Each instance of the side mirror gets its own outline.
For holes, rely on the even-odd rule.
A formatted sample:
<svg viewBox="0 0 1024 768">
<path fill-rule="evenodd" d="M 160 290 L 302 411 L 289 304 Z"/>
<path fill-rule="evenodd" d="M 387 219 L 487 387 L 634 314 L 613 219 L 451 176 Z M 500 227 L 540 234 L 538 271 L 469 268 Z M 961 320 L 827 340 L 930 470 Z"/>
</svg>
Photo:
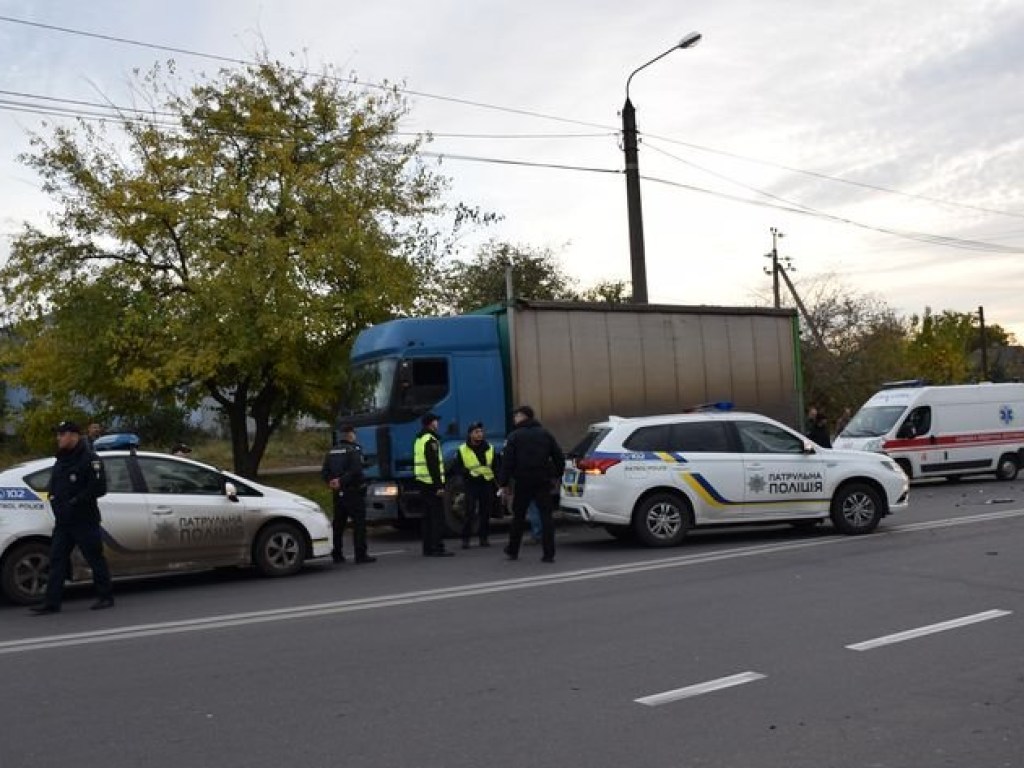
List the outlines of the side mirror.
<svg viewBox="0 0 1024 768">
<path fill-rule="evenodd" d="M 805 440 L 803 444 L 803 454 L 815 454 L 818 447 L 813 441 Z"/>
<path fill-rule="evenodd" d="M 225 495 L 229 501 L 235 502 L 239 501 L 237 493 L 237 488 L 232 482 L 228 481 L 225 485 L 224 489 Z"/>
</svg>

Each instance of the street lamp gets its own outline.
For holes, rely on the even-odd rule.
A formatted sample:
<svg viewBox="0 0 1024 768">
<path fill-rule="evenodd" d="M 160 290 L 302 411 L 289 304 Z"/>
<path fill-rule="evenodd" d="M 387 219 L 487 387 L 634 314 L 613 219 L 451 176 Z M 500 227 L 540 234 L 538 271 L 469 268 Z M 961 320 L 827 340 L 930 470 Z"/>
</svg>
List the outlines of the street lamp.
<svg viewBox="0 0 1024 768">
<path fill-rule="evenodd" d="M 691 48 L 701 41 L 702 35 L 696 32 L 692 32 L 682 38 L 676 45 L 634 70 L 627 79 L 625 103 L 622 112 L 628 216 L 630 244 L 631 278 L 633 290 L 633 302 L 646 304 L 648 300 L 639 170 L 638 165 L 637 131 L 635 117 L 635 110 L 629 96 L 629 86 L 634 75 L 675 50 Z"/>
</svg>

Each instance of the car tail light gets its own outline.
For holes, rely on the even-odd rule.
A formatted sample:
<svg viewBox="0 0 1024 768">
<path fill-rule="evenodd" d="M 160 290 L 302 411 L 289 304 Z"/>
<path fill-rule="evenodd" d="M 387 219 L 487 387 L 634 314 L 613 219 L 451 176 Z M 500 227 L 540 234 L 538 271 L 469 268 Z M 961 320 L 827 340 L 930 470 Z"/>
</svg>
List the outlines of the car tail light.
<svg viewBox="0 0 1024 768">
<path fill-rule="evenodd" d="M 620 463 L 620 459 L 614 458 L 590 458 L 586 459 L 578 459 L 576 462 L 576 468 L 588 475 L 603 475 L 612 467 Z"/>
</svg>

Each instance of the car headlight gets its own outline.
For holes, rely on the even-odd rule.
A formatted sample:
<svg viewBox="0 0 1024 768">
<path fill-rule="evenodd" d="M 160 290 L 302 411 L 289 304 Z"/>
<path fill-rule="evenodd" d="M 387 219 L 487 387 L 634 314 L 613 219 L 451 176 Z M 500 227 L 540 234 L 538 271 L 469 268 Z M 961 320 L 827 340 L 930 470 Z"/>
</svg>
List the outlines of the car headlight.
<svg viewBox="0 0 1024 768">
<path fill-rule="evenodd" d="M 881 452 L 883 442 L 882 438 L 876 438 L 866 442 L 863 446 L 862 450 L 870 452 Z"/>
<path fill-rule="evenodd" d="M 903 474 L 903 469 L 893 460 L 887 458 L 882 460 L 882 465 L 896 473 Z"/>
</svg>

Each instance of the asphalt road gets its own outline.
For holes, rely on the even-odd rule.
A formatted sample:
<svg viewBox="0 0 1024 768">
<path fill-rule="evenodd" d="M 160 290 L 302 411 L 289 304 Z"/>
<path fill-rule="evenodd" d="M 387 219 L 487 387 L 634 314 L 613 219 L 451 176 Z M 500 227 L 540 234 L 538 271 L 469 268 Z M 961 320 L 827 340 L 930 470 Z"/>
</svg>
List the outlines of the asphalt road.
<svg viewBox="0 0 1024 768">
<path fill-rule="evenodd" d="M 647 550 L 578 525 L 560 528 L 557 564 L 541 564 L 539 548 L 524 547 L 520 562 L 505 562 L 499 545 L 429 561 L 418 556 L 417 541 L 383 531 L 371 539 L 378 563 L 366 566 L 313 564 L 298 577 L 270 582 L 243 572 L 121 582 L 115 611 L 89 612 L 90 590 L 71 590 L 62 614 L 35 618 L 21 608 L 0 606 L 0 767 L 235 766 L 588 766 L 753 766 L 759 768 L 1022 766 L 1024 747 L 1024 482 L 977 481 L 914 487 L 910 511 L 887 519 L 874 536 L 835 537 L 827 526 L 808 534 L 781 527 L 702 531 L 672 550 Z"/>
</svg>

